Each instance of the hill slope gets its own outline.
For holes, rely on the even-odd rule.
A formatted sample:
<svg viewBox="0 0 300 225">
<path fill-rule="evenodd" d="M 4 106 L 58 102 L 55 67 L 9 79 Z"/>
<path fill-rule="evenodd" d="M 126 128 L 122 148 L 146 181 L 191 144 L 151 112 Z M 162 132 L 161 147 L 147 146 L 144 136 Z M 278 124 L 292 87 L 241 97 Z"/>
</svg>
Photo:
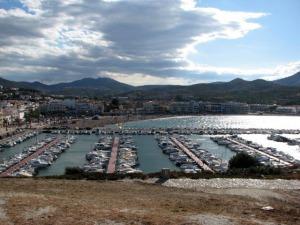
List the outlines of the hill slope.
<svg viewBox="0 0 300 225">
<path fill-rule="evenodd" d="M 291 86 L 295 86 L 300 87 L 300 72 L 297 73 L 291 76 L 277 80 L 273 81 L 276 83 L 282 85 Z"/>
<path fill-rule="evenodd" d="M 127 94 L 133 97 L 143 98 L 146 99 L 150 97 L 164 98 L 179 97 L 182 99 L 189 99 L 190 96 L 195 96 L 197 99 L 207 101 L 238 101 L 252 103 L 267 103 L 271 104 L 275 103 L 288 104 L 300 104 L 300 88 L 283 86 L 275 83 L 259 79 L 252 81 L 247 81 L 240 79 L 234 79 L 234 80 L 227 82 L 205 83 L 188 86 L 157 86 L 153 89 L 136 90 Z"/>
<path fill-rule="evenodd" d="M 267 81 L 260 79 L 252 81 L 247 81 L 238 78 L 228 82 L 202 83 L 188 86 L 172 85 L 149 85 L 137 87 L 131 86 L 114 80 L 109 78 L 99 78 L 95 79 L 91 78 L 87 78 L 67 83 L 61 83 L 52 85 L 48 85 L 37 82 L 16 82 L 10 81 L 0 78 L 0 85 L 8 87 L 19 87 L 38 90 L 50 94 L 60 94 L 72 96 L 88 96 L 92 97 L 97 96 L 105 96 L 118 95 L 127 96 L 138 99 L 191 99 L 191 97 L 198 100 L 209 101 L 236 101 L 252 103 L 266 103 L 271 104 L 275 103 L 282 104 L 300 104 L 300 86 L 298 87 L 282 85 L 275 82 Z"/>
<path fill-rule="evenodd" d="M 7 87 L 30 88 L 44 92 L 54 94 L 77 95 L 89 95 L 87 96 L 95 95 L 99 95 L 114 94 L 126 92 L 130 91 L 134 89 L 134 87 L 126 84 L 124 84 L 109 78 L 86 78 L 67 83 L 60 83 L 51 85 L 47 85 L 39 82 L 18 82 L 10 81 L 0 78 L 0 85 Z"/>
</svg>

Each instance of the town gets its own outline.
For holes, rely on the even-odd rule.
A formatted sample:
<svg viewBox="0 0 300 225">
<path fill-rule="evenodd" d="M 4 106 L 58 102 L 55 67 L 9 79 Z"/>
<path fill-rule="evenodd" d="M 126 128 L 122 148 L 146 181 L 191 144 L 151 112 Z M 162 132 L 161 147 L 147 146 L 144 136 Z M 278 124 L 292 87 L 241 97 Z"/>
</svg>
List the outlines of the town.
<svg viewBox="0 0 300 225">
<path fill-rule="evenodd" d="M 122 121 L 115 120 L 115 122 L 125 122 L 131 118 L 137 116 L 148 118 L 172 115 L 204 115 L 208 114 L 217 115 L 224 114 L 230 115 L 239 114 L 269 115 L 273 114 L 280 115 L 300 115 L 300 105 L 284 106 L 273 104 L 251 104 L 236 102 L 210 102 L 191 100 L 176 100 L 178 99 L 164 100 L 159 99 L 147 100 L 132 99 L 129 97 L 123 97 L 116 96 L 108 98 L 100 98 L 102 99 L 83 97 L 74 97 L 50 95 L 46 95 L 36 91 L 13 88 L 6 88 L 0 87 L 1 91 L 0 114 L 0 119 L 1 135 L 15 130 L 21 127 L 41 126 L 43 127 L 52 123 L 72 123 L 72 120 L 89 117 L 92 120 L 98 120 L 102 117 L 108 117 L 113 118 L 117 116 L 122 116 Z"/>
</svg>

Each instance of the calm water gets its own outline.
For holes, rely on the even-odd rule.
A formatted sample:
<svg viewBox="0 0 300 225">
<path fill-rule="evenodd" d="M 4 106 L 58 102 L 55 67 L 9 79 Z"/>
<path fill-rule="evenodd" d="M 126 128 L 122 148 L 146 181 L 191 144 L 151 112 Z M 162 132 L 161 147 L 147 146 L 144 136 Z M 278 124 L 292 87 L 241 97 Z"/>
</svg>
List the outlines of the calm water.
<svg viewBox="0 0 300 225">
<path fill-rule="evenodd" d="M 0 162 L 5 159 L 7 159 L 21 152 L 22 152 L 22 150 L 34 144 L 40 140 L 44 139 L 46 135 L 47 134 L 39 134 L 37 136 L 27 140 L 13 147 L 4 149 L 4 151 L 2 152 L 0 152 Z"/>
<path fill-rule="evenodd" d="M 157 143 L 157 142 L 154 137 L 155 136 L 137 135 L 139 136 L 133 136 L 135 142 L 138 149 L 138 155 L 140 164 L 139 168 L 146 173 L 157 172 L 161 170 L 163 168 L 168 168 L 172 170 L 178 170 L 178 168 L 169 160 L 167 155 L 163 154 Z"/>
<path fill-rule="evenodd" d="M 238 135 L 245 139 L 256 143 L 261 145 L 265 147 L 272 147 L 277 149 L 278 150 L 288 154 L 292 156 L 296 159 L 300 160 L 300 146 L 291 146 L 286 143 L 273 141 L 267 139 L 268 135 L 260 134 L 246 134 L 242 135 Z M 292 135 L 293 138 L 300 138 L 300 135 Z"/>
<path fill-rule="evenodd" d="M 224 146 L 219 145 L 213 141 L 211 140 L 209 136 L 193 135 L 189 136 L 186 137 L 189 138 L 196 141 L 196 142 L 200 143 L 200 147 L 210 152 L 216 156 L 218 158 L 228 161 L 235 155 L 235 152 L 232 151 L 228 148 Z"/>
<path fill-rule="evenodd" d="M 190 128 L 252 128 L 263 129 L 261 128 L 276 129 L 300 129 L 300 116 L 266 116 L 244 115 L 223 115 L 221 116 L 186 116 L 166 118 L 138 121 L 129 122 L 124 124 L 124 127 L 131 128 L 172 128 L 176 127 L 181 128 L 185 127 Z"/>
<path fill-rule="evenodd" d="M 79 135 L 78 134 L 76 143 L 73 144 L 70 148 L 60 155 L 58 159 L 49 167 L 39 171 L 39 176 L 60 175 L 64 174 L 66 166 L 67 167 L 76 167 L 81 166 L 87 162 L 85 158 L 86 153 L 90 151 L 93 147 L 95 143 L 99 140 L 99 136 L 93 135 Z"/>
</svg>

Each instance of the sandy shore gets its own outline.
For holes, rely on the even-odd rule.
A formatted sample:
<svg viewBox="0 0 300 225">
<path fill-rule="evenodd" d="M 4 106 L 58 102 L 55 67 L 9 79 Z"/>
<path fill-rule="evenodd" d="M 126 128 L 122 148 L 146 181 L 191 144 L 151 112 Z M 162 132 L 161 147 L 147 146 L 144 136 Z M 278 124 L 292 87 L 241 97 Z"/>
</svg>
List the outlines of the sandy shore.
<svg viewBox="0 0 300 225">
<path fill-rule="evenodd" d="M 89 225 L 102 224 L 112 225 L 131 224 L 207 224 L 211 225 L 234 224 L 300 224 L 300 191 L 284 189 L 278 190 L 263 188 L 248 188 L 242 187 L 233 189 L 227 188 L 213 188 L 207 187 L 194 190 L 168 187 L 131 180 L 121 181 L 89 181 L 79 180 L 75 181 L 63 180 L 28 179 L 2 179 L 0 183 L 0 225 L 16 224 L 29 225 L 40 224 L 70 224 L 74 225 L 81 224 Z M 272 206 L 275 210 L 267 211 L 261 209 L 266 206 Z"/>
</svg>

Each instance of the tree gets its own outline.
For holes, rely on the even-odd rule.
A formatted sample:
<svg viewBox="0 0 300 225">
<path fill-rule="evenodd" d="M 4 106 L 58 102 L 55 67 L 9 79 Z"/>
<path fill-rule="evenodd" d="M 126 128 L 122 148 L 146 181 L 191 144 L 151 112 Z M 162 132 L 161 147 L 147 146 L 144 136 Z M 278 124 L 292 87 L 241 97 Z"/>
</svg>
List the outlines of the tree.
<svg viewBox="0 0 300 225">
<path fill-rule="evenodd" d="M 5 127 L 7 132 L 8 130 L 9 120 L 6 118 L 4 118 L 3 120 L 3 124 Z"/>
<path fill-rule="evenodd" d="M 106 107 L 108 112 L 112 110 L 120 109 L 119 108 L 119 100 L 117 98 L 113 98 L 107 107 Z"/>
<path fill-rule="evenodd" d="M 39 123 L 40 115 L 40 111 L 38 110 L 30 110 L 29 112 L 25 113 L 25 120 L 28 124 L 29 122 L 31 127 L 31 123 L 33 119 L 37 119 Z"/>
<path fill-rule="evenodd" d="M 112 99 L 111 103 L 111 107 L 114 109 L 118 109 L 119 107 L 119 100 L 115 98 L 113 99 Z"/>
<path fill-rule="evenodd" d="M 230 169 L 237 168 L 248 168 L 257 166 L 259 164 L 256 158 L 253 157 L 244 152 L 241 152 L 232 157 L 229 161 L 229 167 Z"/>
</svg>

